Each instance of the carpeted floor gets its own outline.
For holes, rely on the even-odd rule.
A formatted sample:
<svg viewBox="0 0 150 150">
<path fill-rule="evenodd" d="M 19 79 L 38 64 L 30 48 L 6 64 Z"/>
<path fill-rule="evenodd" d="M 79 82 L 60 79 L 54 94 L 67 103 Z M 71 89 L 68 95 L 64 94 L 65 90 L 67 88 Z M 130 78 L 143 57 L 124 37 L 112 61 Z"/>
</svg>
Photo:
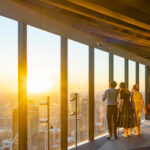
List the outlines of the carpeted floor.
<svg viewBox="0 0 150 150">
<path fill-rule="evenodd" d="M 107 140 L 106 137 L 101 138 L 96 140 L 96 141 L 89 143 L 83 145 L 78 147 L 78 150 L 150 150 L 150 121 L 144 121 L 141 126 L 141 134 L 140 136 L 136 136 L 132 135 L 130 137 L 126 138 L 122 137 L 122 134 L 119 134 L 119 138 L 116 140 L 112 138 L 111 140 Z"/>
</svg>

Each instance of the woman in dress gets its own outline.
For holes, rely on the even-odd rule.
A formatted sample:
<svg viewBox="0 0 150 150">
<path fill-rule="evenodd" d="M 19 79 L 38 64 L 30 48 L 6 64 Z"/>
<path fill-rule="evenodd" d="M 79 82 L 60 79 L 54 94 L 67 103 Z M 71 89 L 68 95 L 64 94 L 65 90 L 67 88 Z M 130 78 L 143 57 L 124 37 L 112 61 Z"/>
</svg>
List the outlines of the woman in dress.
<svg viewBox="0 0 150 150">
<path fill-rule="evenodd" d="M 136 85 L 134 85 L 132 90 L 133 92 L 132 96 L 132 100 L 134 105 L 135 113 L 137 120 L 137 125 L 134 127 L 135 135 L 139 135 L 140 133 L 140 118 L 142 113 L 143 107 L 144 109 L 144 113 L 146 113 L 146 108 L 145 108 L 142 94 L 139 92 L 139 87 L 136 83 Z"/>
<path fill-rule="evenodd" d="M 129 90 L 127 88 L 125 83 L 123 82 L 121 82 L 120 85 L 120 103 L 119 110 L 118 123 L 118 127 L 120 127 L 124 128 L 124 137 L 129 137 L 127 136 L 131 134 L 131 130 L 129 129 L 134 127 L 133 112 L 133 108 L 130 100 L 131 96 L 131 94 Z"/>
</svg>

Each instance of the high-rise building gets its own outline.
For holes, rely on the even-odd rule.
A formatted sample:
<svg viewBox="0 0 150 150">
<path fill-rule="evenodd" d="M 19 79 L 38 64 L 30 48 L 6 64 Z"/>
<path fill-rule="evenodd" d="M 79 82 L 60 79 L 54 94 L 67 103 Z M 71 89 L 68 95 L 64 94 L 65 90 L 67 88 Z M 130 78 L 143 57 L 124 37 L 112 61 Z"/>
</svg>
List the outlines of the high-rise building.
<svg viewBox="0 0 150 150">
<path fill-rule="evenodd" d="M 28 131 L 29 135 L 28 133 L 29 145 L 29 150 L 34 150 L 38 149 L 40 143 L 38 142 L 40 142 L 39 139 L 40 139 L 39 132 L 39 106 L 34 105 L 34 102 L 31 100 L 29 100 L 28 103 Z"/>
<path fill-rule="evenodd" d="M 18 150 L 18 109 L 14 109 L 12 113 L 12 140 L 11 138 L 12 142 L 12 146 L 13 150 Z"/>
</svg>

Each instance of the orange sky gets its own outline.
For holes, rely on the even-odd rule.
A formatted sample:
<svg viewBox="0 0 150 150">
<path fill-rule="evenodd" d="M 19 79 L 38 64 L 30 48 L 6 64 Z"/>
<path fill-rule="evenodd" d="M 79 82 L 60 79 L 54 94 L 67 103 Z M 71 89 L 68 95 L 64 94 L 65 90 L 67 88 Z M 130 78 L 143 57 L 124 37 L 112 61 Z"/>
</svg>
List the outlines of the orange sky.
<svg viewBox="0 0 150 150">
<path fill-rule="evenodd" d="M 28 93 L 43 93 L 49 91 L 55 91 L 60 90 L 60 37 L 56 35 L 28 26 L 28 34 L 27 39 L 28 37 L 27 43 L 28 43 L 27 47 L 28 53 Z M 18 44 L 17 43 L 18 39 L 17 28 L 17 22 L 0 16 L 0 32 L 1 34 L 0 39 L 1 43 L 0 46 L 0 93 L 17 93 L 17 80 L 18 82 L 17 75 L 18 67 L 17 60 L 18 58 L 17 53 L 17 49 Z M 77 90 L 81 91 L 88 90 L 88 46 L 74 41 L 68 40 L 68 72 L 69 90 Z M 108 53 L 95 49 L 95 90 L 105 90 L 108 86 Z M 124 59 L 120 57 L 114 56 L 114 63 L 115 64 L 114 71 L 114 79 L 118 82 L 124 81 Z M 132 85 L 135 81 L 135 63 L 131 63 L 131 68 L 130 66 L 129 73 L 130 82 Z M 140 74 L 142 79 L 144 80 L 144 69 Z M 143 85 L 140 87 L 144 87 L 144 82 L 139 82 Z M 140 67 L 144 68 L 144 66 Z"/>
</svg>

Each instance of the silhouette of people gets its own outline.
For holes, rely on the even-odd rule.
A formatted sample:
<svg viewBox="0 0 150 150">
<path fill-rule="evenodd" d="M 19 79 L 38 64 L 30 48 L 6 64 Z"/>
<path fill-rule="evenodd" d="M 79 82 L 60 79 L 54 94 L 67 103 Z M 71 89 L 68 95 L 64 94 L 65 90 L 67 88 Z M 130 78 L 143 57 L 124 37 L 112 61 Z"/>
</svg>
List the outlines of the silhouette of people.
<svg viewBox="0 0 150 150">
<path fill-rule="evenodd" d="M 114 81 L 113 80 L 110 84 L 110 88 L 106 90 L 102 98 L 102 99 L 104 102 L 107 98 L 107 122 L 108 126 L 109 134 L 107 138 L 108 139 L 110 139 L 112 136 L 112 132 L 114 132 L 114 136 L 116 140 L 118 138 L 117 135 L 117 115 L 118 111 L 117 106 L 117 99 L 119 92 L 119 90 L 115 89 L 117 85 L 118 84 Z"/>
</svg>

